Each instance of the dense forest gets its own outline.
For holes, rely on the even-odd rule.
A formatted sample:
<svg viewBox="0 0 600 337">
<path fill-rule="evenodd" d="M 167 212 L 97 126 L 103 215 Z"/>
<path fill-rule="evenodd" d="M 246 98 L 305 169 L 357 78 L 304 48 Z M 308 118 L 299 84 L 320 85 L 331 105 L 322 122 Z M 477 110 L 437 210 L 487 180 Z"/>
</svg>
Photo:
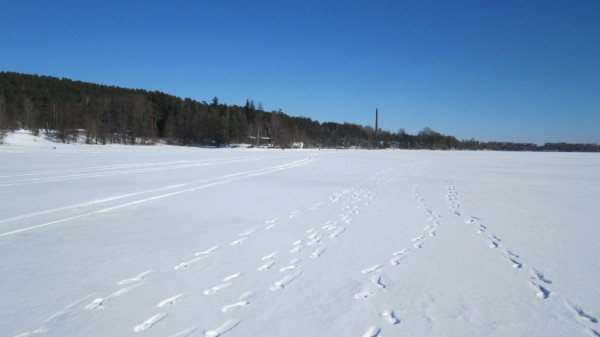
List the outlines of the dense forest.
<svg viewBox="0 0 600 337">
<path fill-rule="evenodd" d="M 309 118 L 290 116 L 281 111 L 264 111 L 260 102 L 257 107 L 252 100 L 247 100 L 243 106 L 221 104 L 216 96 L 210 103 L 180 98 L 157 91 L 135 90 L 44 76 L 0 72 L 0 133 L 21 128 L 33 131 L 49 133 L 66 143 L 77 141 L 84 137 L 86 143 L 93 144 L 119 143 L 124 144 L 152 144 L 160 140 L 171 144 L 201 146 L 223 146 L 231 144 L 248 144 L 288 148 L 300 143 L 305 147 L 316 148 L 392 148 L 415 149 L 449 149 L 531 151 L 577 151 L 600 152 L 598 144 L 554 144 L 548 143 L 544 145 L 491 142 L 479 142 L 475 140 L 459 140 L 454 137 L 441 134 L 426 127 L 416 135 L 411 135 L 401 130 L 395 133 L 354 124 L 329 122 L 320 123 Z"/>
</svg>

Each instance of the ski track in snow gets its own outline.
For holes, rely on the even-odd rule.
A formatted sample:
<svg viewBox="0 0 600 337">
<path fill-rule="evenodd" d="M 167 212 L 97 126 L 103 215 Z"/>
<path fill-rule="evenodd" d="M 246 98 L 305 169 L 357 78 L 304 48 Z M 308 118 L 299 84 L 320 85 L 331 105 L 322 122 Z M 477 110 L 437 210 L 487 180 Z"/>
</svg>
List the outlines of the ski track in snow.
<svg viewBox="0 0 600 337">
<path fill-rule="evenodd" d="M 29 221 L 25 221 L 23 226 L 19 228 L 0 233 L 0 237 L 10 236 L 74 220 L 141 204 L 212 187 L 229 183 L 243 179 L 267 174 L 308 164 L 314 160 L 309 158 L 289 162 L 289 163 L 256 170 L 240 172 L 236 173 L 185 184 L 171 185 L 161 188 L 115 196 L 99 200 L 94 200 L 89 202 L 42 211 L 35 212 L 0 220 L 1 223 L 13 222 L 51 213 L 58 213 L 73 214 L 69 212 L 74 209 L 78 211 L 79 214 L 31 226 Z M 116 200 L 122 202 L 111 205 L 102 205 Z M 130 201 L 121 201 L 121 199 L 130 199 Z M 149 194 L 153 196 L 141 196 L 145 194 Z"/>
</svg>

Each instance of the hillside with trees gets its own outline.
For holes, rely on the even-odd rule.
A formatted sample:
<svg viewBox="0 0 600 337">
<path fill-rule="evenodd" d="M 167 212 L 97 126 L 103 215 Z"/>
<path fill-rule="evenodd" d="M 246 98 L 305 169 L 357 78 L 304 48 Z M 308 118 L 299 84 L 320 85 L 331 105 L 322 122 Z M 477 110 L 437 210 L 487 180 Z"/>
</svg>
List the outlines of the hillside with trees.
<svg viewBox="0 0 600 337">
<path fill-rule="evenodd" d="M 160 140 L 172 144 L 191 146 L 221 146 L 241 143 L 287 148 L 299 143 L 311 148 L 375 148 L 499 150 L 517 151 L 521 150 L 576 151 L 600 152 L 598 144 L 548 144 L 544 145 L 490 142 L 485 143 L 474 140 L 459 140 L 454 137 L 441 134 L 429 128 L 425 128 L 416 135 L 411 135 L 401 130 L 395 133 L 350 123 L 320 122 L 304 117 L 290 116 L 281 111 L 264 111 L 261 104 L 256 105 L 252 100 L 247 100 L 243 106 L 221 104 L 216 96 L 210 103 L 176 97 L 162 92 L 131 89 L 87 83 L 68 79 L 6 72 L 0 72 L 0 130 L 28 129 L 35 133 L 51 133 L 61 141 L 67 143 L 79 140 L 83 134 L 87 144 L 152 144 Z"/>
</svg>

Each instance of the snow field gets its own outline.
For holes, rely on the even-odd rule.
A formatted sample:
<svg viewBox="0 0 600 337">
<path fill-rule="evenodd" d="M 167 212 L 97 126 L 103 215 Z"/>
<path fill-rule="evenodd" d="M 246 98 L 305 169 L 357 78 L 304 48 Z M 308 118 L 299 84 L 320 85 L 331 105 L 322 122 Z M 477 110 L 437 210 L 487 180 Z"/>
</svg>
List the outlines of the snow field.
<svg viewBox="0 0 600 337">
<path fill-rule="evenodd" d="M 600 196 L 600 159 L 595 155 L 394 151 L 321 151 L 225 150 L 71 146 L 66 150 L 11 144 L 0 148 L 3 167 L 0 178 L 2 192 L 0 227 L 0 336 L 324 336 L 359 336 L 430 335 L 435 336 L 598 335 L 599 294 L 594 281 L 598 278 L 597 218 L 592 208 Z"/>
</svg>

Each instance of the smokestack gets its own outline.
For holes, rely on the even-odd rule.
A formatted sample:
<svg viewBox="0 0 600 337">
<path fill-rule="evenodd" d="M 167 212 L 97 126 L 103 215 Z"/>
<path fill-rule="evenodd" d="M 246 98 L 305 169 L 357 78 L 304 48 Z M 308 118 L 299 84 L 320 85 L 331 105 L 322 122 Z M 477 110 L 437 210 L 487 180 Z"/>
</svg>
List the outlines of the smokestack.
<svg viewBox="0 0 600 337">
<path fill-rule="evenodd" d="M 378 110 L 376 107 L 376 114 L 375 118 L 376 116 L 375 125 L 375 133 L 378 133 Z"/>
</svg>

